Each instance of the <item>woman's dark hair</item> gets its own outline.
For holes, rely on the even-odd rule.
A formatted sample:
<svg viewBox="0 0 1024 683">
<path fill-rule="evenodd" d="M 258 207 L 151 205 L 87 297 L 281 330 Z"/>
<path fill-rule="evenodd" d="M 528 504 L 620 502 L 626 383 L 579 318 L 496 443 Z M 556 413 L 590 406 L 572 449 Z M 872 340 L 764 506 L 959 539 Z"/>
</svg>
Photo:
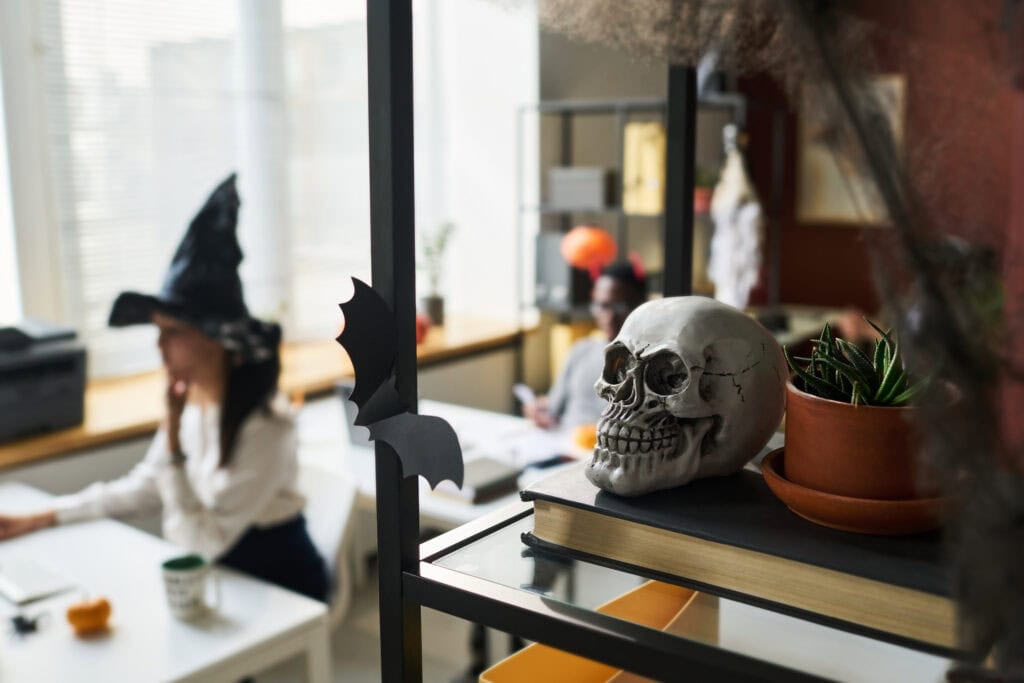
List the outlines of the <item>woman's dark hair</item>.
<svg viewBox="0 0 1024 683">
<path fill-rule="evenodd" d="M 638 273 L 635 265 L 628 261 L 619 260 L 611 263 L 603 268 L 599 274 L 609 277 L 621 283 L 629 288 L 635 295 L 635 301 L 640 304 L 647 299 L 647 286 L 646 277 Z"/>
<path fill-rule="evenodd" d="M 271 412 L 270 404 L 277 391 L 281 365 L 279 353 L 275 350 L 271 358 L 260 363 L 245 363 L 238 365 L 233 364 L 229 354 L 227 364 L 225 390 L 221 409 L 220 430 L 220 467 L 227 467 L 233 459 L 235 443 L 242 424 L 256 409 L 262 409 L 266 413 Z"/>
</svg>

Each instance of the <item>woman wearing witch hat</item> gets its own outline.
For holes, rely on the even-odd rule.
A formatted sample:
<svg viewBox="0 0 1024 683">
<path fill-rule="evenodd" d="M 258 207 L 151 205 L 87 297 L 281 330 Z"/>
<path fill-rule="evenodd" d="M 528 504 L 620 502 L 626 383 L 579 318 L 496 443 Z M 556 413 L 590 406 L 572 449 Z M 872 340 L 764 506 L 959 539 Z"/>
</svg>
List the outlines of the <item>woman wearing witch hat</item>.
<svg viewBox="0 0 1024 683">
<path fill-rule="evenodd" d="M 159 295 L 123 292 L 114 303 L 109 322 L 113 326 L 156 324 L 159 329 L 159 348 L 168 377 L 165 418 L 143 461 L 121 479 L 94 484 L 76 494 L 57 498 L 51 511 L 25 516 L 0 516 L 0 539 L 48 526 L 101 517 L 161 511 L 164 537 L 190 551 L 200 552 L 224 564 L 320 600 L 327 599 L 326 566 L 310 540 L 303 515 L 304 499 L 296 490 L 297 460 L 294 424 L 288 415 L 273 407 L 280 369 L 280 326 L 252 318 L 245 304 L 238 269 L 242 256 L 236 235 L 239 202 L 233 174 L 216 188 L 192 222 L 174 256 Z"/>
</svg>

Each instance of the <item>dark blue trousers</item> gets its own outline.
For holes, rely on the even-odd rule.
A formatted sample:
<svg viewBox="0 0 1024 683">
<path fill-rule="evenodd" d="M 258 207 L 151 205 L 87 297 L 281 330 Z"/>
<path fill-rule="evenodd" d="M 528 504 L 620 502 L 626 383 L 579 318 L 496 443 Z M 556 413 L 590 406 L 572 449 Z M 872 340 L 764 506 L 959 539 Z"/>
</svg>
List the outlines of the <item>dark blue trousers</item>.
<svg viewBox="0 0 1024 683">
<path fill-rule="evenodd" d="M 222 564 L 323 602 L 328 598 L 328 578 L 326 566 L 309 536 L 304 515 L 300 514 L 296 518 L 272 527 L 261 528 L 251 527 L 220 560 Z"/>
</svg>

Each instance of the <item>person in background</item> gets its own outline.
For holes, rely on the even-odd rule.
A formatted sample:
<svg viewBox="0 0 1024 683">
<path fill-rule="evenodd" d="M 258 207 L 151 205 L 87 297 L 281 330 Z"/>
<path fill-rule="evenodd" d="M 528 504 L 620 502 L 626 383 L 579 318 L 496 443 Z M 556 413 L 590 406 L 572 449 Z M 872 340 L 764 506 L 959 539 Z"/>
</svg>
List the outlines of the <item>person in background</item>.
<svg viewBox="0 0 1024 683">
<path fill-rule="evenodd" d="M 327 600 L 328 584 L 326 566 L 309 538 L 303 513 L 305 501 L 295 486 L 298 472 L 295 428 L 290 414 L 275 403 L 280 366 L 280 326 L 251 318 L 244 301 L 237 267 L 243 258 L 235 235 L 239 203 L 233 174 L 218 186 L 192 222 L 173 259 L 159 296 L 125 292 L 116 299 L 108 322 L 115 327 L 152 322 L 159 330 L 159 348 L 167 375 L 165 417 L 143 460 L 121 479 L 96 483 L 75 494 L 56 498 L 51 510 L 24 516 L 0 516 L 0 539 L 56 525 L 108 516 L 119 517 L 161 511 L 164 537 L 188 551 L 200 553 L 221 563 L 321 601 Z"/>
<path fill-rule="evenodd" d="M 604 348 L 619 332 L 627 316 L 647 298 L 646 280 L 632 263 L 621 261 L 606 266 L 594 283 L 591 295 L 591 313 L 604 338 L 588 337 L 575 343 L 555 383 L 548 394 L 523 405 L 523 414 L 542 428 L 571 427 L 596 423 L 607 402 L 595 395 L 594 384 L 602 374 L 604 363 Z"/>
</svg>

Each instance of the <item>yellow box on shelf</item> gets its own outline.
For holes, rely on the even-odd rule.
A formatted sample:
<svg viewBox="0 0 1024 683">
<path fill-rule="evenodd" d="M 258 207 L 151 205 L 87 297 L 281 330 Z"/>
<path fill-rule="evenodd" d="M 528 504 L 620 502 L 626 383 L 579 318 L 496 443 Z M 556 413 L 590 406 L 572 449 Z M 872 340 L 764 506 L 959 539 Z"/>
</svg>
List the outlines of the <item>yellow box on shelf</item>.
<svg viewBox="0 0 1024 683">
<path fill-rule="evenodd" d="M 626 214 L 659 216 L 663 211 L 666 138 L 665 127 L 659 122 L 631 122 L 626 125 L 624 130 L 622 207 Z"/>
<path fill-rule="evenodd" d="M 656 581 L 647 582 L 599 607 L 596 611 L 645 626 L 712 642 L 717 640 L 717 599 L 687 588 Z M 479 678 L 480 683 L 508 683 L 532 680 L 562 680 L 577 683 L 620 683 L 646 681 L 618 668 L 588 659 L 541 644 L 532 644 L 488 669 Z"/>
</svg>

